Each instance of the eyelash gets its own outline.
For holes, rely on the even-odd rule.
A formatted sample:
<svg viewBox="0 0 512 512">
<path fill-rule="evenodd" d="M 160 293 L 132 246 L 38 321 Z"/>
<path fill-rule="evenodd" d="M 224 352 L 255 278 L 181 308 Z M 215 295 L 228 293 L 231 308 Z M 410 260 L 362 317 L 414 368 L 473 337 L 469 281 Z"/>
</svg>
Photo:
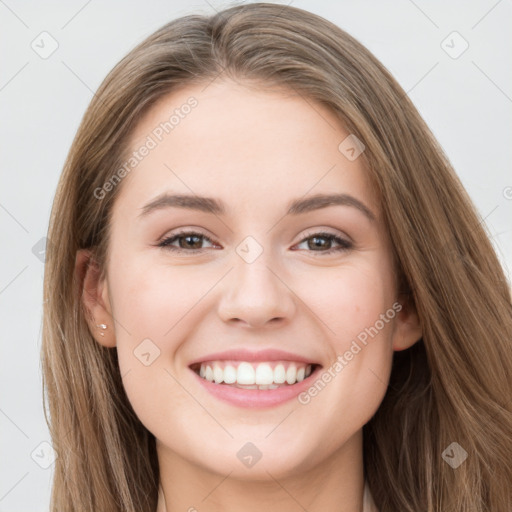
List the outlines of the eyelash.
<svg viewBox="0 0 512 512">
<path fill-rule="evenodd" d="M 307 251 L 314 253 L 319 253 L 322 255 L 328 255 L 333 253 L 346 251 L 353 248 L 353 244 L 347 240 L 339 237 L 331 233 L 325 232 L 315 232 L 307 235 L 299 244 L 299 245 L 312 238 L 324 238 L 332 242 L 333 241 L 340 245 L 339 247 L 330 249 L 325 251 Z M 197 236 L 212 243 L 214 243 L 209 237 L 199 232 L 187 231 L 183 231 L 166 238 L 159 242 L 157 246 L 175 252 L 184 252 L 201 253 L 206 249 L 185 249 L 171 246 L 170 244 L 183 237 L 193 235 Z"/>
</svg>

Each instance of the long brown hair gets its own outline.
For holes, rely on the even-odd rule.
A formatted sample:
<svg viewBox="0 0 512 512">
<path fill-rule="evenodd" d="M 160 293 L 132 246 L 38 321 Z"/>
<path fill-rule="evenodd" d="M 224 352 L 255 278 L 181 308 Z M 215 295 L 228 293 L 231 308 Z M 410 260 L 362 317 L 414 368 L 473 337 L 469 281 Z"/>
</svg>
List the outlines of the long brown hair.
<svg viewBox="0 0 512 512">
<path fill-rule="evenodd" d="M 74 271 L 77 249 L 90 248 L 101 265 L 107 255 L 110 212 L 122 183 L 98 198 L 96 193 L 124 163 L 129 135 L 148 108 L 164 95 L 192 83 L 207 83 L 220 75 L 265 86 L 284 87 L 332 109 L 346 128 L 365 143 L 364 163 L 379 196 L 392 245 L 401 289 L 419 314 L 424 336 L 411 349 L 395 353 L 388 391 L 377 413 L 363 429 L 365 476 L 380 512 L 484 512 L 510 512 L 512 508 L 512 310 L 508 283 L 482 224 L 445 155 L 402 88 L 368 50 L 337 26 L 302 9 L 273 4 L 257 3 L 229 8 L 212 16 L 187 15 L 165 25 L 131 51 L 109 73 L 89 105 L 70 150 L 55 196 L 48 236 L 50 241 L 45 271 L 42 357 L 43 383 L 50 417 L 46 416 L 56 453 L 51 511 L 156 511 L 159 474 L 154 437 L 138 420 L 124 392 L 115 349 L 105 348 L 95 341 L 88 328 L 81 302 L 81 281 Z M 447 462 L 455 450 L 468 456 L 457 468 Z"/>
</svg>

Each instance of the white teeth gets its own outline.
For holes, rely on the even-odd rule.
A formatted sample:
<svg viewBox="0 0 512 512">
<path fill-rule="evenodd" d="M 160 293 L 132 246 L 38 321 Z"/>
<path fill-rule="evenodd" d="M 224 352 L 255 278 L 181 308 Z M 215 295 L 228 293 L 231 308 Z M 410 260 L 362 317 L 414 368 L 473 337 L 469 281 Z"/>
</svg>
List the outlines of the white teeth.
<svg viewBox="0 0 512 512">
<path fill-rule="evenodd" d="M 224 382 L 227 384 L 232 384 L 236 382 L 237 380 L 237 372 L 236 368 L 230 365 L 227 365 L 224 369 Z M 202 364 L 201 367 L 203 366 Z"/>
<path fill-rule="evenodd" d="M 206 363 L 201 363 L 199 370 L 199 376 L 207 380 L 216 384 L 229 384 L 246 389 L 274 389 L 283 385 L 292 385 L 305 379 L 312 373 L 312 364 L 306 365 L 302 363 L 278 363 L 273 369 L 271 364 L 267 362 L 257 363 L 241 362 L 237 366 L 233 364 L 225 364 L 221 361 Z"/>
<path fill-rule="evenodd" d="M 284 366 L 285 365 L 279 364 L 275 367 L 274 372 L 274 382 L 277 384 L 282 384 L 285 382 L 286 378 L 286 372 Z"/>
<path fill-rule="evenodd" d="M 292 383 L 293 385 L 296 381 L 297 368 L 294 365 L 290 365 L 287 370 L 286 375 L 286 382 L 291 385 Z"/>
<path fill-rule="evenodd" d="M 213 375 L 215 383 L 217 383 L 218 384 L 223 382 L 224 378 L 223 371 L 221 367 L 217 364 L 215 364 L 213 370 Z"/>
<path fill-rule="evenodd" d="M 246 362 L 243 362 L 239 364 L 237 371 L 237 383 L 247 385 L 251 385 L 255 384 L 255 372 L 251 364 Z"/>
<path fill-rule="evenodd" d="M 274 379 L 274 373 L 270 365 L 265 363 L 261 363 L 256 367 L 255 383 L 259 385 L 269 385 L 273 383 Z"/>
</svg>

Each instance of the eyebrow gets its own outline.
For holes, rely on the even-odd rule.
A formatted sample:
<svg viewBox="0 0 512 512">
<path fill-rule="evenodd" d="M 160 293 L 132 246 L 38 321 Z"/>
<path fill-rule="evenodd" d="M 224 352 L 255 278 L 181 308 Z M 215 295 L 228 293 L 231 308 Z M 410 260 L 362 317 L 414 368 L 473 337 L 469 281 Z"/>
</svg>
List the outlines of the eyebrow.
<svg viewBox="0 0 512 512">
<path fill-rule="evenodd" d="M 141 208 L 142 211 L 138 217 L 143 217 L 154 211 L 166 208 L 172 207 L 195 210 L 218 215 L 226 215 L 226 208 L 223 202 L 215 198 L 181 194 L 170 194 L 164 193 L 159 196 Z M 299 215 L 331 206 L 348 206 L 356 208 L 361 212 L 371 221 L 375 221 L 375 215 L 364 203 L 352 196 L 347 194 L 318 194 L 307 198 L 294 200 L 289 203 L 286 215 Z"/>
</svg>

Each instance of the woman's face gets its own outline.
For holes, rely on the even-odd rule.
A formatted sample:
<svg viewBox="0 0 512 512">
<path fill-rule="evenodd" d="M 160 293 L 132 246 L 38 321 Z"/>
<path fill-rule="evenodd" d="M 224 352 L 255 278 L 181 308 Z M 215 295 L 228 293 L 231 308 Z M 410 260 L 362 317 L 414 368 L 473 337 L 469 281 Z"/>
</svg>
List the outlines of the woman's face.
<svg viewBox="0 0 512 512">
<path fill-rule="evenodd" d="M 113 211 L 106 279 L 98 288 L 99 303 L 108 311 L 96 308 L 95 321 L 109 325 L 105 337 L 95 336 L 104 345 L 117 347 L 120 369 L 127 395 L 141 422 L 156 436 L 160 457 L 179 458 L 220 474 L 255 479 L 266 478 L 266 469 L 276 476 L 307 470 L 341 452 L 359 453 L 361 427 L 373 416 L 386 392 L 393 350 L 405 349 L 420 337 L 414 315 L 398 304 L 389 242 L 377 200 L 369 185 L 357 145 L 330 110 L 295 93 L 250 89 L 229 81 L 215 81 L 209 85 L 191 86 L 166 96 L 147 113 L 131 137 L 131 151 L 137 151 L 137 163 L 123 179 Z M 235 382 L 251 382 L 252 377 L 276 389 L 239 389 Z M 336 194 L 338 201 L 320 198 Z M 294 366 L 301 381 L 295 384 Z M 203 361 L 204 376 L 197 374 Z"/>
</svg>

